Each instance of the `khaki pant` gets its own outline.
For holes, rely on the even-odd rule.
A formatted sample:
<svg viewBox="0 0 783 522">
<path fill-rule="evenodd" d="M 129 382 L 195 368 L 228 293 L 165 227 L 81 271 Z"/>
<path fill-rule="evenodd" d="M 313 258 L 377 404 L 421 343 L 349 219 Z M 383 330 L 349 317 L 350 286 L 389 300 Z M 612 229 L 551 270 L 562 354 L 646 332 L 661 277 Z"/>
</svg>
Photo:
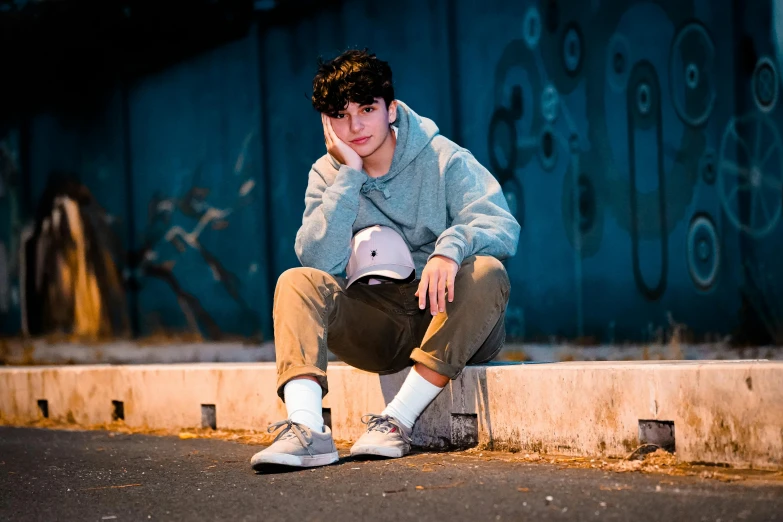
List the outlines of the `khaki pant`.
<svg viewBox="0 0 783 522">
<path fill-rule="evenodd" d="M 505 310 L 509 299 L 510 283 L 504 267 L 496 258 L 488 256 L 472 256 L 464 260 L 455 278 L 455 297 L 453 302 L 446 302 L 446 312 L 432 316 L 428 302 L 424 310 L 420 310 L 415 294 L 419 281 L 370 285 L 358 282 L 346 289 L 346 280 L 312 268 L 291 268 L 279 276 L 275 292 L 273 313 L 278 381 L 278 395 L 283 399 L 283 387 L 290 379 L 306 375 L 316 377 L 326 395 L 328 388 L 326 376 L 327 360 L 327 347 L 342 361 L 359 369 L 380 374 L 395 373 L 416 362 L 452 379 L 456 378 L 467 364 L 487 363 L 498 354 L 505 342 Z"/>
</svg>

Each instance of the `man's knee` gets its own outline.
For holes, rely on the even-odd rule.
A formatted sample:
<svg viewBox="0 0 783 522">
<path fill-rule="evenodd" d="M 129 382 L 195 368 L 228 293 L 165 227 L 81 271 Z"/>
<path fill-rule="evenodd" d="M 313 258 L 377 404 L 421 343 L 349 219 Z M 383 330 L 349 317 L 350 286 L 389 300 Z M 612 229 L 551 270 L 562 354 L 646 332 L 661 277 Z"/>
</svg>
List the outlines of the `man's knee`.
<svg viewBox="0 0 783 522">
<path fill-rule="evenodd" d="M 510 281 L 506 270 L 502 263 L 496 258 L 492 256 L 484 256 L 478 255 L 466 260 L 471 265 L 472 277 L 473 281 L 483 287 L 489 287 L 500 292 L 507 297 L 510 289 Z"/>
<path fill-rule="evenodd" d="M 302 283 L 310 280 L 310 269 L 305 267 L 297 267 L 288 269 L 278 276 L 277 287 L 287 287 L 298 286 Z"/>
<path fill-rule="evenodd" d="M 297 267 L 288 269 L 281 274 L 278 278 L 276 287 L 277 291 L 284 289 L 312 287 L 319 280 L 323 280 L 326 274 L 319 270 L 307 267 Z"/>
</svg>

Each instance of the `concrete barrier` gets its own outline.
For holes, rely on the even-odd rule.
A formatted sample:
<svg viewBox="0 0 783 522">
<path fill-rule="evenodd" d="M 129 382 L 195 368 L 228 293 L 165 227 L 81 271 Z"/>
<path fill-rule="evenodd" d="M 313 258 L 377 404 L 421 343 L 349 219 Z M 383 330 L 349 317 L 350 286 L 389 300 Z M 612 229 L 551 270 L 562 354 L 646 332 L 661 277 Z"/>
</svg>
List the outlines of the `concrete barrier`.
<svg viewBox="0 0 783 522">
<path fill-rule="evenodd" d="M 467 368 L 459 378 L 451 382 L 421 418 L 414 431 L 414 444 L 432 448 L 464 447 L 477 444 L 481 447 L 571 455 L 617 457 L 627 455 L 657 429 L 672 435 L 678 460 L 767 469 L 783 469 L 783 362 L 759 361 L 639 362 L 573 362 L 538 364 L 497 363 Z M 128 426 L 151 429 L 181 429 L 213 424 L 222 429 L 261 429 L 285 416 L 285 409 L 275 392 L 275 365 L 270 363 L 198 363 L 190 364 L 7 367 L 0 369 L 0 423 L 20 426 L 39 420 L 45 412 L 50 419 L 81 425 L 108 423 L 119 414 Z M 365 430 L 359 418 L 366 413 L 379 413 L 396 393 L 408 372 L 381 377 L 338 363 L 329 365 L 330 392 L 324 401 L 336 438 L 351 442 Z"/>
</svg>

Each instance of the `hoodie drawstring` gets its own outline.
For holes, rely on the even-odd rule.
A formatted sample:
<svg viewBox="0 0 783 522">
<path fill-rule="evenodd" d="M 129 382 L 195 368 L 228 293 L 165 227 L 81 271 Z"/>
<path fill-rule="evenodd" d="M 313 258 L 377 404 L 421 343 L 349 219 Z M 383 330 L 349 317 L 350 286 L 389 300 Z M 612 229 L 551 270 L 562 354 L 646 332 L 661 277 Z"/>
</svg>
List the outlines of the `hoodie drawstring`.
<svg viewBox="0 0 783 522">
<path fill-rule="evenodd" d="M 386 182 L 380 182 L 375 179 L 368 181 L 362 186 L 361 191 L 365 195 L 374 190 L 377 190 L 383 193 L 385 199 L 389 199 L 391 195 L 389 190 L 386 186 Z"/>
</svg>

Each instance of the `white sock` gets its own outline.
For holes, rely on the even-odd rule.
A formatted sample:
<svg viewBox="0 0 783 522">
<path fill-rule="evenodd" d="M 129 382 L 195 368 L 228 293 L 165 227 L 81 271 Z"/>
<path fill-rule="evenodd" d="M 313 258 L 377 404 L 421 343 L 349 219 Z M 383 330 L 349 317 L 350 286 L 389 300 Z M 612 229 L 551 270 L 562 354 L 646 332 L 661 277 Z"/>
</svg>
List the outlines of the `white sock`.
<svg viewBox="0 0 783 522">
<path fill-rule="evenodd" d="M 304 425 L 317 432 L 324 433 L 324 420 L 322 414 L 322 388 L 318 383 L 308 379 L 295 379 L 288 382 L 284 387 L 284 391 L 285 403 L 289 419 L 293 421 Z"/>
<path fill-rule="evenodd" d="M 386 407 L 382 414 L 394 417 L 407 427 L 412 428 L 417 419 L 426 408 L 439 393 L 443 389 L 430 383 L 415 371 L 415 366 L 410 372 L 399 391 L 391 402 Z"/>
</svg>

